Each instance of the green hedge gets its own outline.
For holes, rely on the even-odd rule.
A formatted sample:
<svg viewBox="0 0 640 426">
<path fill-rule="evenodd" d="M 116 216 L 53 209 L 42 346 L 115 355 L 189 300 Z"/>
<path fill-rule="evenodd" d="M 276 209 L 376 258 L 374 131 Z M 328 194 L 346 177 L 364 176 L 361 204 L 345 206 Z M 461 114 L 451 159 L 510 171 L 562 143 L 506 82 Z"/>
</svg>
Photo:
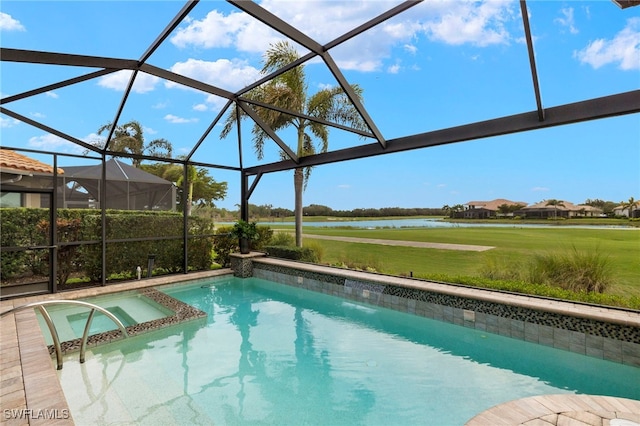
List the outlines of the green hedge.
<svg viewBox="0 0 640 426">
<path fill-rule="evenodd" d="M 183 217 L 181 213 L 169 212 L 147 212 L 108 210 L 105 216 L 106 240 L 139 239 L 150 237 L 167 237 L 163 240 L 106 243 L 106 265 L 107 277 L 114 275 L 135 276 L 137 265 L 146 270 L 149 254 L 155 255 L 154 269 L 159 268 L 167 272 L 178 272 L 183 270 Z M 26 246 L 45 245 L 47 241 L 48 223 L 48 209 L 5 208 L 0 210 L 2 225 L 2 246 Z M 99 211 L 91 209 L 58 209 L 58 241 L 63 242 L 86 241 L 102 241 L 102 219 Z M 189 239 L 188 262 L 190 270 L 208 270 L 212 265 L 213 238 L 200 236 L 214 233 L 213 221 L 199 217 L 189 217 L 187 223 Z M 61 246 L 59 253 L 59 266 L 66 268 L 62 272 L 68 275 L 70 268 L 75 272 L 83 272 L 93 281 L 102 281 L 102 243 L 74 246 L 72 250 Z M 35 255 L 31 252 L 4 253 L 1 260 L 2 280 L 30 272 L 37 273 L 46 268 L 46 255 Z M 63 284 L 60 271 L 58 277 L 59 284 Z M 79 227 L 69 225 L 78 223 Z"/>
<path fill-rule="evenodd" d="M 312 249 L 307 247 L 287 246 L 266 246 L 265 250 L 268 254 L 270 256 L 294 260 L 316 263 L 319 261 L 317 253 Z"/>
</svg>

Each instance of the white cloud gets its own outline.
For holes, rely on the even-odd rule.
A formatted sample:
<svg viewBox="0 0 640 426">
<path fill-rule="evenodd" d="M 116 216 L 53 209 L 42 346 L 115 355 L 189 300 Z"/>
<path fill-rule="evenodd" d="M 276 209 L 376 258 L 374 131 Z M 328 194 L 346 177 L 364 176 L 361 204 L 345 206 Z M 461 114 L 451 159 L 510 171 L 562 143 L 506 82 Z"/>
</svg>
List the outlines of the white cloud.
<svg viewBox="0 0 640 426">
<path fill-rule="evenodd" d="M 2 12 L 0 12 L 0 31 L 26 31 L 25 27 L 17 20 L 10 15 Z"/>
<path fill-rule="evenodd" d="M 28 141 L 28 146 L 39 149 L 44 148 L 51 151 L 79 154 L 85 151 L 83 147 L 52 134 L 48 133 L 43 135 L 35 137 L 31 137 Z"/>
<path fill-rule="evenodd" d="M 193 110 L 201 112 L 207 111 L 209 109 L 207 105 L 205 104 L 197 104 L 193 106 Z"/>
<path fill-rule="evenodd" d="M 175 73 L 185 76 L 231 91 L 237 90 L 257 80 L 260 76 L 260 71 L 249 65 L 244 61 L 236 60 L 220 59 L 214 62 L 195 59 L 189 59 L 185 62 L 179 62 L 173 65 L 170 70 Z M 171 82 L 167 82 L 166 87 L 185 87 Z"/>
<path fill-rule="evenodd" d="M 575 26 L 574 15 L 574 8 L 563 8 L 561 11 L 563 17 L 554 19 L 554 22 L 559 24 L 564 27 L 568 28 L 571 34 L 576 34 L 579 32 Z"/>
<path fill-rule="evenodd" d="M 169 102 L 165 102 L 167 101 L 163 102 L 159 102 L 153 105 L 152 108 L 155 109 L 162 109 L 166 108 L 169 104 Z"/>
<path fill-rule="evenodd" d="M 158 131 L 154 129 L 149 127 L 143 126 L 143 130 L 145 134 L 153 135 L 158 133 Z"/>
<path fill-rule="evenodd" d="M 0 118 L 0 128 L 8 128 L 13 127 L 21 123 L 22 122 L 16 119 L 12 119 L 1 117 Z"/>
<path fill-rule="evenodd" d="M 45 118 L 46 116 L 44 114 L 37 112 L 32 112 L 30 115 L 35 118 Z"/>
<path fill-rule="evenodd" d="M 219 110 L 227 103 L 227 99 L 221 98 L 215 95 L 208 95 L 205 100 L 205 104 L 197 104 L 203 106 L 208 110 Z"/>
<path fill-rule="evenodd" d="M 549 188 L 545 187 L 535 187 L 531 189 L 533 190 L 531 191 L 536 192 L 546 192 L 550 190 Z"/>
<path fill-rule="evenodd" d="M 168 114 L 163 118 L 167 121 L 174 124 L 180 124 L 196 122 L 199 120 L 196 118 L 189 118 L 189 119 L 176 116 L 171 114 Z"/>
<path fill-rule="evenodd" d="M 399 72 L 401 68 L 399 64 L 395 64 L 387 68 L 388 73 L 395 74 L 399 73 Z"/>
<path fill-rule="evenodd" d="M 347 184 L 339 184 L 337 187 L 341 189 L 350 189 L 351 187 L 351 185 Z"/>
<path fill-rule="evenodd" d="M 518 17 L 512 11 L 513 0 L 485 0 L 481 1 L 459 0 L 425 2 L 337 47 L 330 52 L 341 69 L 368 72 L 384 69 L 384 60 L 393 57 L 393 48 L 400 48 L 414 53 L 417 49 L 413 42 L 424 34 L 431 39 L 454 45 L 466 43 L 482 46 L 509 42 L 510 36 L 504 25 Z M 320 43 L 326 43 L 395 6 L 398 2 L 355 0 L 345 3 L 326 0 L 300 2 L 263 0 L 260 5 Z M 225 14 L 214 9 L 200 20 L 191 19 L 186 26 L 179 28 L 170 41 L 179 47 L 214 48 L 234 48 L 241 52 L 262 53 L 268 48 L 269 44 L 285 38 L 254 19 L 237 12 Z M 302 49 L 301 54 L 307 53 Z"/>
<path fill-rule="evenodd" d="M 124 91 L 129 83 L 132 71 L 126 70 L 122 70 L 102 77 L 98 80 L 98 85 L 102 87 L 118 91 Z M 143 94 L 154 90 L 160 79 L 160 78 L 139 71 L 134 82 L 132 89 L 133 92 Z"/>
<path fill-rule="evenodd" d="M 405 51 L 410 52 L 408 53 L 414 54 L 416 53 L 418 49 L 415 45 L 409 44 L 405 44 L 403 47 Z"/>
<path fill-rule="evenodd" d="M 44 93 L 47 96 L 55 99 L 59 98 L 59 95 L 57 93 L 50 91 L 48 91 Z"/>
<path fill-rule="evenodd" d="M 482 47 L 494 44 L 507 44 L 511 38 L 505 27 L 506 23 L 514 18 L 511 3 L 504 1 L 486 1 L 482 2 L 460 1 L 446 3 L 447 11 L 441 11 L 440 16 L 436 16 L 424 24 L 423 28 L 429 38 L 453 45 L 470 44 Z"/>
<path fill-rule="evenodd" d="M 238 12 L 234 12 L 226 16 L 216 10 L 212 10 L 201 20 L 196 20 L 190 19 L 187 26 L 179 28 L 174 36 L 170 38 L 170 41 L 179 48 L 183 48 L 191 46 L 207 48 L 224 47 L 230 47 L 235 41 L 235 36 L 246 27 L 254 19 L 242 13 Z"/>
<path fill-rule="evenodd" d="M 574 57 L 583 63 L 590 64 L 595 70 L 607 64 L 617 63 L 620 69 L 625 70 L 636 70 L 640 69 L 640 18 L 635 18 L 627 19 L 627 24 L 612 40 L 598 39 L 592 42 L 582 50 L 574 52 Z"/>
</svg>

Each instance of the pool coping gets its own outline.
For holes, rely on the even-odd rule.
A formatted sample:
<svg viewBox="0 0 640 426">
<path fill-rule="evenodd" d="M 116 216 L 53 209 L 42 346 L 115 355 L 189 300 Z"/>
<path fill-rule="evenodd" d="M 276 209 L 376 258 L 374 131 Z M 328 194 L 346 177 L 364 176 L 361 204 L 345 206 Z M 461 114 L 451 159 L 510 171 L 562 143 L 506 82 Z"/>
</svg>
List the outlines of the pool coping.
<svg viewBox="0 0 640 426">
<path fill-rule="evenodd" d="M 330 271 L 331 275 L 365 281 L 435 292 L 448 295 L 464 297 L 484 301 L 506 304 L 525 308 L 600 321 L 604 321 L 625 326 L 640 327 L 640 311 L 621 309 L 600 305 L 596 305 L 504 292 L 461 285 L 440 283 L 427 280 L 357 271 L 300 262 L 294 262 L 281 259 L 265 257 L 254 257 L 251 261 L 262 264 L 276 266 L 293 267 L 302 271 L 326 274 Z"/>
</svg>

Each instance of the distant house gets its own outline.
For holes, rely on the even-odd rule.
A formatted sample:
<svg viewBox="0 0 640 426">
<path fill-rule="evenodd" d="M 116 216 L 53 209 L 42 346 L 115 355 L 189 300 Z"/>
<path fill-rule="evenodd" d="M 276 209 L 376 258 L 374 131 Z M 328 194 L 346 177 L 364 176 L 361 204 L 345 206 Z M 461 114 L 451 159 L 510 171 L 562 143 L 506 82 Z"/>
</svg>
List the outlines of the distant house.
<svg viewBox="0 0 640 426">
<path fill-rule="evenodd" d="M 522 207 L 528 204 L 525 202 L 518 202 L 505 199 L 497 199 L 490 201 L 471 201 L 465 204 L 465 208 L 460 217 L 467 219 L 482 219 L 500 217 L 508 217 L 513 216 L 513 210 L 509 212 L 501 212 L 500 206 L 506 205 L 507 206 L 518 206 Z"/>
<path fill-rule="evenodd" d="M 613 209 L 613 214 L 616 216 L 625 216 L 631 218 L 640 218 L 640 200 L 636 201 L 630 211 L 629 207 L 621 205 L 618 206 Z"/>
<path fill-rule="evenodd" d="M 52 166 L 8 149 L 0 149 L 0 207 L 40 207 L 48 202 L 50 195 L 42 192 L 42 189 L 53 189 L 53 179 L 54 171 Z M 63 169 L 57 168 L 58 175 L 64 175 Z M 33 189 L 33 192 L 29 192 L 28 189 Z"/>
<path fill-rule="evenodd" d="M 529 219 L 534 218 L 544 219 L 551 218 L 562 218 L 585 217 L 599 217 L 603 214 L 603 210 L 589 205 L 574 205 L 573 203 L 563 200 L 561 205 L 547 205 L 548 201 L 544 200 L 540 202 L 523 208 L 515 212 L 515 214 Z"/>
</svg>

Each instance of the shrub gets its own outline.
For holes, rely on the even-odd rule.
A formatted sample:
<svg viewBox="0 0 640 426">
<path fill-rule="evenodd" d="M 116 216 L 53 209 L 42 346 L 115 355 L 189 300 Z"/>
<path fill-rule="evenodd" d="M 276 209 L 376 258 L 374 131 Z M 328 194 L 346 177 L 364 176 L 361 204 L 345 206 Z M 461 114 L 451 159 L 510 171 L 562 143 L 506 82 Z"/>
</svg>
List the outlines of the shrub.
<svg viewBox="0 0 640 426">
<path fill-rule="evenodd" d="M 581 252 L 574 247 L 567 253 L 550 252 L 534 255 L 528 264 L 521 264 L 506 260 L 502 260 L 494 257 L 487 257 L 480 273 L 483 277 L 494 280 L 510 280 L 521 281 L 531 284 L 540 284 L 552 286 L 575 292 L 592 292 L 603 293 L 611 283 L 611 272 L 609 259 L 597 251 Z"/>
<path fill-rule="evenodd" d="M 59 245 L 57 253 L 57 271 L 56 278 L 58 286 L 64 286 L 67 282 L 72 273 L 78 270 L 76 253 L 78 250 L 79 245 Z M 57 221 L 58 242 L 75 242 L 79 240 L 81 225 L 81 218 L 76 218 L 70 219 L 58 218 Z M 50 224 L 48 220 L 43 220 L 38 223 L 37 227 L 45 236 L 49 234 L 50 230 Z"/>
<path fill-rule="evenodd" d="M 308 247 L 286 246 L 276 246 L 270 245 L 265 247 L 265 249 L 269 256 L 277 257 L 282 258 L 293 260 L 302 261 L 313 263 L 317 263 L 318 261 L 317 253 L 312 249 Z"/>
<path fill-rule="evenodd" d="M 273 231 L 270 227 L 266 226 L 257 226 L 258 238 L 252 241 L 251 240 L 251 245 L 252 249 L 257 250 L 263 250 L 266 245 L 269 244 L 272 239 L 273 235 Z"/>
<path fill-rule="evenodd" d="M 238 249 L 238 238 L 237 238 L 231 234 L 232 228 L 230 227 L 218 227 L 214 241 L 213 249 L 214 249 L 216 263 L 224 267 L 228 267 L 230 264 L 230 253 Z"/>
<path fill-rule="evenodd" d="M 295 246 L 295 238 L 293 234 L 288 232 L 274 232 L 268 244 L 268 245 L 273 246 Z"/>
<path fill-rule="evenodd" d="M 305 241 L 304 243 L 304 247 L 310 249 L 313 253 L 314 251 L 314 256 L 316 260 L 313 262 L 317 263 L 321 262 L 324 255 L 325 250 L 323 245 L 317 241 Z"/>
<path fill-rule="evenodd" d="M 569 253 L 561 254 L 548 253 L 534 256 L 530 272 L 529 281 L 554 285 L 569 290 L 579 292 L 592 292 L 603 293 L 611 283 L 611 272 L 609 260 L 597 251 L 591 252 L 580 252 L 575 247 Z"/>
<path fill-rule="evenodd" d="M 23 247 L 48 245 L 48 237 L 37 228 L 37 224 L 48 218 L 47 209 L 27 208 L 1 208 L 0 215 L 2 219 L 0 237 L 2 247 Z M 0 276 L 4 280 L 34 273 L 46 273 L 43 258 L 44 251 L 25 251 L 3 252 L 0 258 Z"/>
</svg>

